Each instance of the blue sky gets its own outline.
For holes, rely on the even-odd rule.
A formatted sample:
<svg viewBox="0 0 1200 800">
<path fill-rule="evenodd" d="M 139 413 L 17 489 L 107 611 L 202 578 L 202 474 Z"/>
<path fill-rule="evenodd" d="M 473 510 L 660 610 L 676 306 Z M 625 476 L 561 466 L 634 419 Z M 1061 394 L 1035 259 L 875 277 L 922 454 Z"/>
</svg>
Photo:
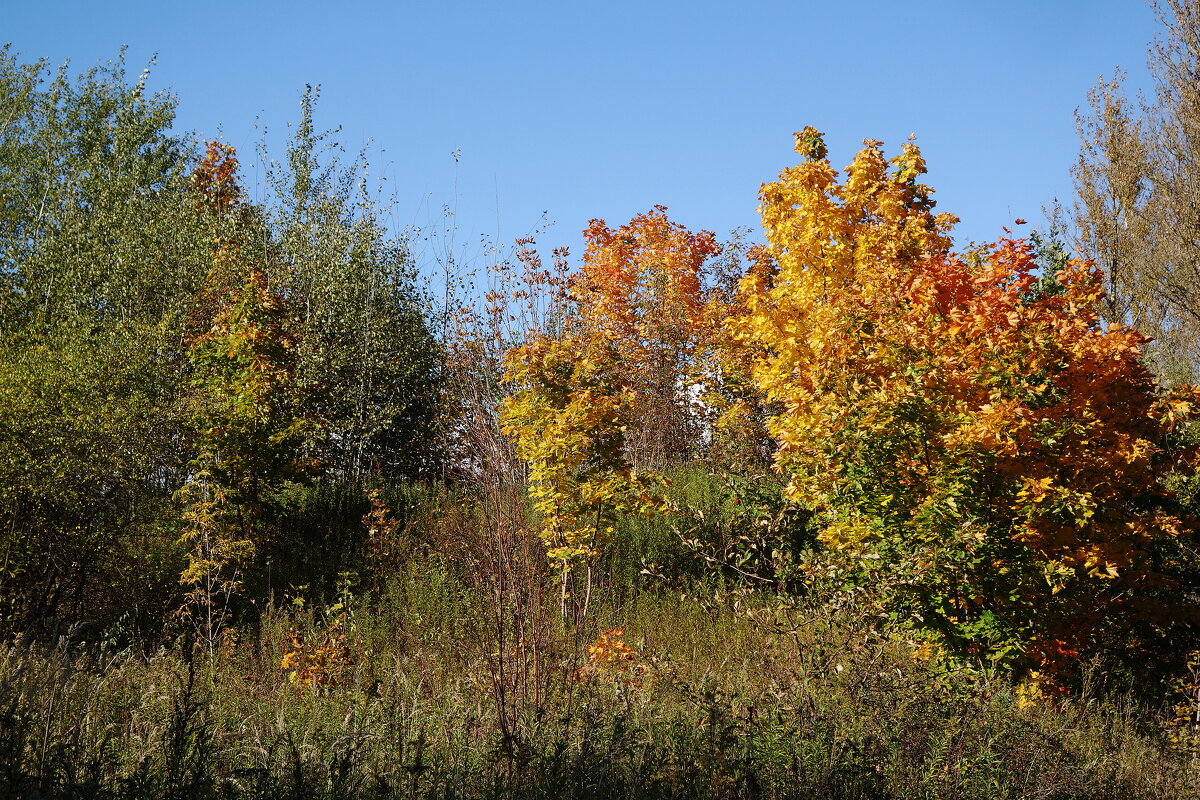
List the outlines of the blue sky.
<svg viewBox="0 0 1200 800">
<path fill-rule="evenodd" d="M 836 166 L 845 165 L 864 137 L 883 139 L 891 152 L 914 132 L 929 164 L 940 209 L 960 215 L 959 239 L 992 240 L 1017 216 L 1041 223 L 1043 203 L 1071 195 L 1069 169 L 1077 151 L 1072 115 L 1096 80 L 1121 65 L 1134 89 L 1146 86 L 1145 46 L 1156 31 L 1154 15 L 1140 0 L 917 0 L 913 2 L 652 2 L 343 2 L 77 2 L 0 0 L 0 36 L 28 59 L 70 60 L 79 69 L 112 57 L 124 43 L 133 75 L 157 52 L 150 86 L 179 93 L 178 127 L 238 145 L 253 182 L 252 149 L 264 125 L 274 141 L 295 117 L 304 84 L 321 85 L 318 124 L 343 127 L 339 140 L 349 152 L 373 141 L 375 169 L 396 199 L 393 224 L 437 226 L 443 205 L 457 205 L 458 241 L 471 248 L 481 234 L 508 240 L 536 227 L 544 211 L 555 224 L 542 241 L 581 249 L 580 231 L 593 216 L 617 225 L 658 203 L 687 226 L 717 231 L 756 224 L 757 187 L 794 161 L 791 133 L 810 123 L 825 131 Z"/>
</svg>

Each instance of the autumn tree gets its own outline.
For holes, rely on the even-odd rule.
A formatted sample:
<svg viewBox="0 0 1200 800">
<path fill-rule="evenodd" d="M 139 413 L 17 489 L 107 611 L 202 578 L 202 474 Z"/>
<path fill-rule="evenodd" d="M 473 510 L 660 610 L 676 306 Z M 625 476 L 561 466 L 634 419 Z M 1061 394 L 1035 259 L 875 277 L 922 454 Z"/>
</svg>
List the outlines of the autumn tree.
<svg viewBox="0 0 1200 800">
<path fill-rule="evenodd" d="M 745 259 L 767 264 L 766 251 L 734 244 L 724 253 L 711 232 L 694 233 L 669 219 L 661 205 L 615 229 L 596 219 L 585 232 L 587 246 L 580 269 L 562 287 L 557 329 L 534 332 L 528 341 L 509 350 L 505 358 L 506 376 L 515 393 L 502 404 L 502 425 L 515 442 L 518 456 L 529 466 L 530 492 L 544 519 L 543 533 L 553 557 L 568 567 L 597 555 L 617 512 L 625 510 L 653 511 L 665 507 L 662 476 L 643 467 L 660 467 L 707 451 L 745 462 L 761 459 L 760 447 L 730 447 L 734 441 L 761 443 L 761 401 L 748 376 L 752 349 L 731 333 L 746 312 L 737 284 Z"/>
<path fill-rule="evenodd" d="M 1102 306 L 1107 320 L 1131 324 L 1157 340 L 1148 349 L 1163 371 L 1179 377 L 1195 376 L 1200 357 L 1200 229 L 1195 210 L 1200 200 L 1200 26 L 1200 3 L 1195 0 L 1163 0 L 1151 3 L 1164 29 L 1149 50 L 1149 68 L 1155 84 L 1153 95 L 1137 103 L 1124 95 L 1122 72 L 1102 81 L 1088 95 L 1088 110 L 1076 115 L 1081 147 L 1074 173 L 1076 199 L 1073 213 L 1078 251 L 1104 269 L 1107 292 Z"/>
<path fill-rule="evenodd" d="M 189 563 L 180 580 L 189 588 L 189 601 L 182 610 L 211 647 L 239 587 L 240 576 L 257 546 L 264 497 L 283 480 L 300 476 L 303 470 L 299 451 L 307 420 L 298 415 L 299 398 L 295 385 L 295 339 L 289 330 L 289 314 L 285 299 L 271 287 L 264 267 L 246 250 L 246 232 L 254 230 L 252 210 L 246 206 L 237 179 L 238 161 L 232 148 L 210 141 L 206 155 L 192 176 L 197 212 L 206 218 L 212 231 L 212 264 L 206 284 L 193 309 L 195 335 L 188 341 L 187 355 L 192 369 L 189 402 L 196 445 L 191 474 L 177 495 L 184 508 L 184 541 L 189 547 Z"/>
<path fill-rule="evenodd" d="M 520 388 L 504 402 L 500 417 L 505 430 L 515 441 L 517 454 L 529 467 L 529 493 L 543 521 L 541 534 L 551 559 L 566 571 L 595 557 L 610 536 L 615 515 L 623 511 L 650 511 L 662 506 L 661 478 L 657 473 L 636 471 L 626 452 L 626 440 L 636 396 L 618 380 L 619 353 L 611 341 L 569 333 L 559 339 L 543 335 L 509 353 L 506 363 L 506 377 Z"/>
<path fill-rule="evenodd" d="M 648 213 L 636 215 L 629 223 L 614 229 L 595 219 L 584 233 L 587 244 L 581 268 L 572 281 L 570 289 L 574 327 L 586 338 L 610 342 L 620 353 L 618 381 L 632 392 L 632 413 L 637 421 L 627 433 L 628 456 L 637 463 L 658 467 L 693 452 L 703 433 L 697 411 L 699 372 L 697 358 L 703 348 L 708 294 L 706 262 L 721 251 L 711 231 L 694 233 L 668 219 L 665 208 L 658 206 Z"/>
<path fill-rule="evenodd" d="M 585 232 L 588 243 L 583 265 L 565 288 L 561 323 L 556 331 L 533 331 L 530 340 L 509 350 L 505 357 L 505 377 L 515 392 L 502 403 L 501 423 L 529 470 L 529 492 L 543 520 L 541 533 L 551 557 L 567 574 L 578 565 L 589 565 L 609 536 L 616 513 L 627 511 L 649 512 L 665 507 L 660 474 L 638 469 L 638 464 L 658 464 L 687 450 L 698 431 L 689 425 L 689 388 L 695 382 L 691 370 L 697 348 L 696 323 L 705 308 L 702 265 L 718 249 L 711 233 L 694 234 L 667 219 L 664 208 L 658 207 L 615 230 L 596 219 Z"/>
<path fill-rule="evenodd" d="M 1097 308 L 1103 297 L 1101 274 L 1087 263 L 1069 262 L 1053 276 L 1038 276 L 1034 253 L 1026 242 L 1007 240 L 961 255 L 950 252 L 952 216 L 934 214 L 930 189 L 919 182 L 925 163 L 912 142 L 889 165 L 878 142 L 868 142 L 839 182 L 819 133 L 809 127 L 796 136 L 804 161 L 762 188 L 760 208 L 774 268 L 744 279 L 751 314 L 745 336 L 764 348 L 753 374 L 779 412 L 769 421 L 792 498 L 821 512 L 823 553 L 809 573 L 851 590 L 885 614 L 934 636 L 950 651 L 1038 673 L 1052 682 L 1070 673 L 1076 660 L 1099 649 L 1112 630 L 1131 636 L 1144 648 L 1157 632 L 1195 616 L 1165 568 L 1169 550 L 1193 534 L 1162 483 L 1169 470 L 1186 466 L 1170 438 L 1195 411 L 1195 390 L 1162 396 L 1140 356 L 1147 337 L 1124 325 L 1101 326 Z"/>
</svg>

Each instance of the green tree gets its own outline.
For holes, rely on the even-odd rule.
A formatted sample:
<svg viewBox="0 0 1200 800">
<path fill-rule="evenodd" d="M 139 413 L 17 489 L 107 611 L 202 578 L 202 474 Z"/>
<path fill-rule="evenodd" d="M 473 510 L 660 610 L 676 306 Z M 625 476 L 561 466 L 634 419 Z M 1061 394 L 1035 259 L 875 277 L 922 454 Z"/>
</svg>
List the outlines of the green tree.
<svg viewBox="0 0 1200 800">
<path fill-rule="evenodd" d="M 197 275 L 197 227 L 187 224 L 182 191 L 191 154 L 188 144 L 169 134 L 177 100 L 168 94 L 147 95 L 145 71 L 132 85 L 126 77 L 123 58 L 72 78 L 65 63 L 50 80 L 45 63 L 20 64 L 7 46 L 0 49 L 0 199 L 0 261 L 7 290 L 3 295 L 7 325 L 39 325 L 50 330 L 69 320 L 100 322 L 158 321 L 179 308 L 181 292 L 195 289 L 204 272 Z"/>
<path fill-rule="evenodd" d="M 122 58 L 73 77 L 66 64 L 53 73 L 44 62 L 25 64 L 8 47 L 0 48 L 0 391 L 5 398 L 0 435 L 0 544 L 4 552 L 3 596 L 8 605 L 5 623 L 28 632 L 53 626 L 61 618 L 87 617 L 103 625 L 128 612 L 137 627 L 152 625 L 162 608 L 154 587 L 171 571 L 173 535 L 163 529 L 164 507 L 187 466 L 186 438 L 177 402 L 185 302 L 204 277 L 205 235 L 185 195 L 190 148 L 169 133 L 176 101 L 171 95 L 147 93 L 145 72 L 135 81 L 127 80 Z"/>
<path fill-rule="evenodd" d="M 6 627 L 32 631 L 84 616 L 105 626 L 130 613 L 141 631 L 161 625 L 162 610 L 178 605 L 179 573 L 205 574 L 200 561 L 228 561 L 234 573 L 249 567 L 250 549 L 237 546 L 212 559 L 194 548 L 199 530 L 214 534 L 213 542 L 272 544 L 271 554 L 312 549 L 277 496 L 292 474 L 321 474 L 327 485 L 357 485 L 376 470 L 389 477 L 420 475 L 437 465 L 435 422 L 440 389 L 441 351 L 430 334 L 415 269 L 402 239 L 388 233 L 380 221 L 386 211 L 367 190 L 359 167 L 341 170 L 311 126 L 314 94 L 306 95 L 301 122 L 285 163 L 270 174 L 279 195 L 266 207 L 248 203 L 236 185 L 236 160 L 218 150 L 201 157 L 194 144 L 170 134 L 176 99 L 147 89 L 148 73 L 128 80 L 123 59 L 74 75 L 67 68 L 25 63 L 7 47 L 0 48 L 0 398 L 0 582 Z M 190 568 L 179 543 L 181 528 L 193 548 Z M 356 532 L 363 511 L 342 509 Z M 222 569 L 207 572 L 220 585 Z"/>
<path fill-rule="evenodd" d="M 432 474 L 439 459 L 435 425 L 440 394 L 441 352 L 427 325 L 427 305 L 419 289 L 416 268 L 404 239 L 387 232 L 381 221 L 387 210 L 369 190 L 365 157 L 345 168 L 336 157 L 335 131 L 317 132 L 313 118 L 318 91 L 310 87 L 302 97 L 300 118 L 282 164 L 274 164 L 269 177 L 276 194 L 268 212 L 268 224 L 287 269 L 288 293 L 294 308 L 297 336 L 297 378 L 309 402 L 308 414 L 322 422 L 309 433 L 309 452 L 321 461 L 330 479 L 361 482 L 375 470 L 391 478 Z"/>
</svg>

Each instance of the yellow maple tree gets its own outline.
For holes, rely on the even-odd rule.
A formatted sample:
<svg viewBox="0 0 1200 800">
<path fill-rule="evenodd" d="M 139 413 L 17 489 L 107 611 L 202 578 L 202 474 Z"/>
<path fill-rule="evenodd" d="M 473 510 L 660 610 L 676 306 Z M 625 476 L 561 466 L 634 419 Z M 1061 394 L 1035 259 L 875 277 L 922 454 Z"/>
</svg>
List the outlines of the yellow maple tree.
<svg viewBox="0 0 1200 800">
<path fill-rule="evenodd" d="M 879 604 L 880 610 L 930 632 L 956 652 L 1032 669 L 1054 681 L 1112 630 L 1135 624 L 1162 629 L 1187 615 L 1170 593 L 1164 553 L 1192 530 L 1174 511 L 1162 478 L 1173 469 L 1191 469 L 1187 453 L 1168 444 L 1197 405 L 1195 388 L 1163 395 L 1139 356 L 1146 337 L 1125 326 L 1101 327 L 1095 307 L 1101 295 L 1101 276 L 1090 264 L 1070 262 L 1052 274 L 1042 270 L 1029 243 L 1007 239 L 959 256 L 951 252 L 952 215 L 934 215 L 930 189 L 918 181 L 926 166 L 911 141 L 889 163 L 878 142 L 867 141 L 841 180 L 829 164 L 821 134 L 809 127 L 796 136 L 803 162 L 762 188 L 760 207 L 774 269 L 748 274 L 741 285 L 750 311 L 737 335 L 758 347 L 753 376 L 777 412 L 769 421 L 792 498 L 823 513 L 821 573 Z"/>
</svg>

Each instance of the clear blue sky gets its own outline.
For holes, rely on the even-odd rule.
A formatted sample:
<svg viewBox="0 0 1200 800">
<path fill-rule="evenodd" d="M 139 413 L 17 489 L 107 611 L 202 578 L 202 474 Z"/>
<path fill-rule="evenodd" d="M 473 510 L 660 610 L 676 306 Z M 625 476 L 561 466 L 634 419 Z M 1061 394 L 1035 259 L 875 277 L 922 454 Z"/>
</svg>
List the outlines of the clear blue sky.
<svg viewBox="0 0 1200 800">
<path fill-rule="evenodd" d="M 0 41 L 11 41 L 24 58 L 70 59 L 78 69 L 112 57 L 124 43 L 133 75 L 157 52 L 151 87 L 172 89 L 180 95 L 179 128 L 205 136 L 219 135 L 249 155 L 262 123 L 275 135 L 297 116 L 298 99 L 306 82 L 323 87 L 317 123 L 342 126 L 341 143 L 351 152 L 373 139 L 379 166 L 397 200 L 396 224 L 428 225 L 457 200 L 460 242 L 477 241 L 480 233 L 506 240 L 529 231 L 545 211 L 556 224 L 544 241 L 580 249 L 580 231 L 593 216 L 618 224 L 658 203 L 687 226 L 717 231 L 756 223 L 757 187 L 794 160 L 791 133 L 810 123 L 825 131 L 836 165 L 844 165 L 865 136 L 884 140 L 891 152 L 913 131 L 925 153 L 940 209 L 962 216 L 959 239 L 991 240 L 1016 216 L 1040 224 L 1044 202 L 1071 197 L 1069 169 L 1077 151 L 1072 114 L 1100 75 L 1123 66 L 1136 89 L 1146 85 L 1145 46 L 1156 31 L 1154 15 L 1141 0 L 979 0 L 728 2 L 523 2 L 225 2 L 0 0 Z"/>
</svg>

